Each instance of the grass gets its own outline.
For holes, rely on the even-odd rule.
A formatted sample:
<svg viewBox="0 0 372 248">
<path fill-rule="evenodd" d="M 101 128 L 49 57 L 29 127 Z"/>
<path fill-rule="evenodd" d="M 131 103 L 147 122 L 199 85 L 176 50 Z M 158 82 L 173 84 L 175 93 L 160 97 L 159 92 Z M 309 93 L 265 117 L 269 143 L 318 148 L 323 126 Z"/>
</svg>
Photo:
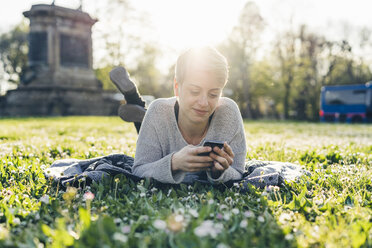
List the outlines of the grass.
<svg viewBox="0 0 372 248">
<path fill-rule="evenodd" d="M 256 189 L 252 186 L 248 193 L 240 193 L 239 184 L 230 189 L 220 189 L 198 184 L 191 186 L 182 185 L 173 187 L 156 185 L 146 179 L 137 184 L 121 176 L 80 189 L 70 188 L 64 190 L 46 179 L 41 171 L 58 158 L 88 158 L 115 153 L 124 153 L 134 157 L 137 134 L 133 125 L 124 123 L 117 117 L 68 117 L 63 118 L 34 118 L 0 119 L 0 247 L 220 247 L 372 247 L 372 241 L 372 175 L 372 126 L 356 125 L 273 122 L 245 122 L 246 135 L 248 148 L 247 159 L 271 160 L 295 162 L 308 169 L 312 174 L 294 183 L 287 183 L 279 188 Z"/>
</svg>

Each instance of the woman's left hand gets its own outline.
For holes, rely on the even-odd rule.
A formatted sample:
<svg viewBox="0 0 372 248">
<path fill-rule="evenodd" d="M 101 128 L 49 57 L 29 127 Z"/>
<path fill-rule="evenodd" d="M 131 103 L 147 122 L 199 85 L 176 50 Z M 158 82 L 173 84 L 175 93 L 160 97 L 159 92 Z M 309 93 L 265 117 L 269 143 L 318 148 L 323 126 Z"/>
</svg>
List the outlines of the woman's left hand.
<svg viewBox="0 0 372 248">
<path fill-rule="evenodd" d="M 217 148 L 219 147 L 214 147 L 213 152 L 211 152 L 209 156 L 214 160 L 214 165 L 211 169 L 213 177 L 214 178 L 218 178 L 222 173 L 224 171 L 233 163 L 234 154 L 231 148 L 227 143 L 228 142 L 224 142 L 224 146 L 223 149 Z"/>
</svg>

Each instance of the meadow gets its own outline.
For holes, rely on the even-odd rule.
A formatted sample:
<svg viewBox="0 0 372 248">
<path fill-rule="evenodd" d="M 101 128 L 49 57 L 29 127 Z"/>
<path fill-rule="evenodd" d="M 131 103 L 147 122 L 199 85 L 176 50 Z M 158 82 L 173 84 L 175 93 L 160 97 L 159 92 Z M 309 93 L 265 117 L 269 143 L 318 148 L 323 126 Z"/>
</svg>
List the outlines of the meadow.
<svg viewBox="0 0 372 248">
<path fill-rule="evenodd" d="M 122 176 L 80 188 L 63 188 L 44 177 L 43 170 L 56 160 L 63 158 L 89 158 L 116 153 L 124 153 L 134 157 L 137 136 L 134 126 L 123 122 L 117 117 L 57 117 L 53 118 L 28 118 L 0 119 L 0 247 L 216 247 L 220 248 L 231 247 L 372 247 L 372 125 L 355 125 L 284 122 L 245 121 L 246 138 L 248 147 L 247 159 L 286 161 L 299 164 L 312 173 L 294 182 L 288 182 L 278 187 L 256 188 L 252 186 L 247 193 L 240 193 L 240 185 L 236 184 L 231 188 L 217 188 L 200 184 L 172 186 L 155 184 L 148 179 L 136 183 Z"/>
</svg>

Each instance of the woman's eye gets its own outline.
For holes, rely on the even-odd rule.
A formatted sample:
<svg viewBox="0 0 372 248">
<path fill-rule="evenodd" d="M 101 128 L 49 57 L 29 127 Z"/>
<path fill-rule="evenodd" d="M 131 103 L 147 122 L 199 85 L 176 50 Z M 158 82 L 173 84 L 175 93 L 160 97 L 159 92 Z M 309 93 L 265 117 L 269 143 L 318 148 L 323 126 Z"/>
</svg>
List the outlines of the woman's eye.
<svg viewBox="0 0 372 248">
<path fill-rule="evenodd" d="M 215 98 L 219 95 L 214 94 L 210 94 L 211 99 L 212 98 Z"/>
<path fill-rule="evenodd" d="M 196 95 L 200 92 L 196 91 L 191 91 L 192 96 L 193 95 Z"/>
</svg>

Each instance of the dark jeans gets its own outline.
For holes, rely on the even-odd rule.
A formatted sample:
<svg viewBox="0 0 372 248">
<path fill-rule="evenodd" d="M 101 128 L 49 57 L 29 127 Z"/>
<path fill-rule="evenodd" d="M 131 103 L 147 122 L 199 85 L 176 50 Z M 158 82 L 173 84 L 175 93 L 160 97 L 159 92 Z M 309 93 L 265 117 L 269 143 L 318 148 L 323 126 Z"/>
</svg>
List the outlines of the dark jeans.
<svg viewBox="0 0 372 248">
<path fill-rule="evenodd" d="M 145 102 L 138 91 L 138 89 L 135 93 L 125 94 L 124 96 L 127 103 L 127 104 L 131 104 L 138 105 L 145 108 L 146 103 Z M 135 127 L 137 131 L 137 133 L 139 133 L 141 126 L 141 122 L 134 122 Z"/>
</svg>

